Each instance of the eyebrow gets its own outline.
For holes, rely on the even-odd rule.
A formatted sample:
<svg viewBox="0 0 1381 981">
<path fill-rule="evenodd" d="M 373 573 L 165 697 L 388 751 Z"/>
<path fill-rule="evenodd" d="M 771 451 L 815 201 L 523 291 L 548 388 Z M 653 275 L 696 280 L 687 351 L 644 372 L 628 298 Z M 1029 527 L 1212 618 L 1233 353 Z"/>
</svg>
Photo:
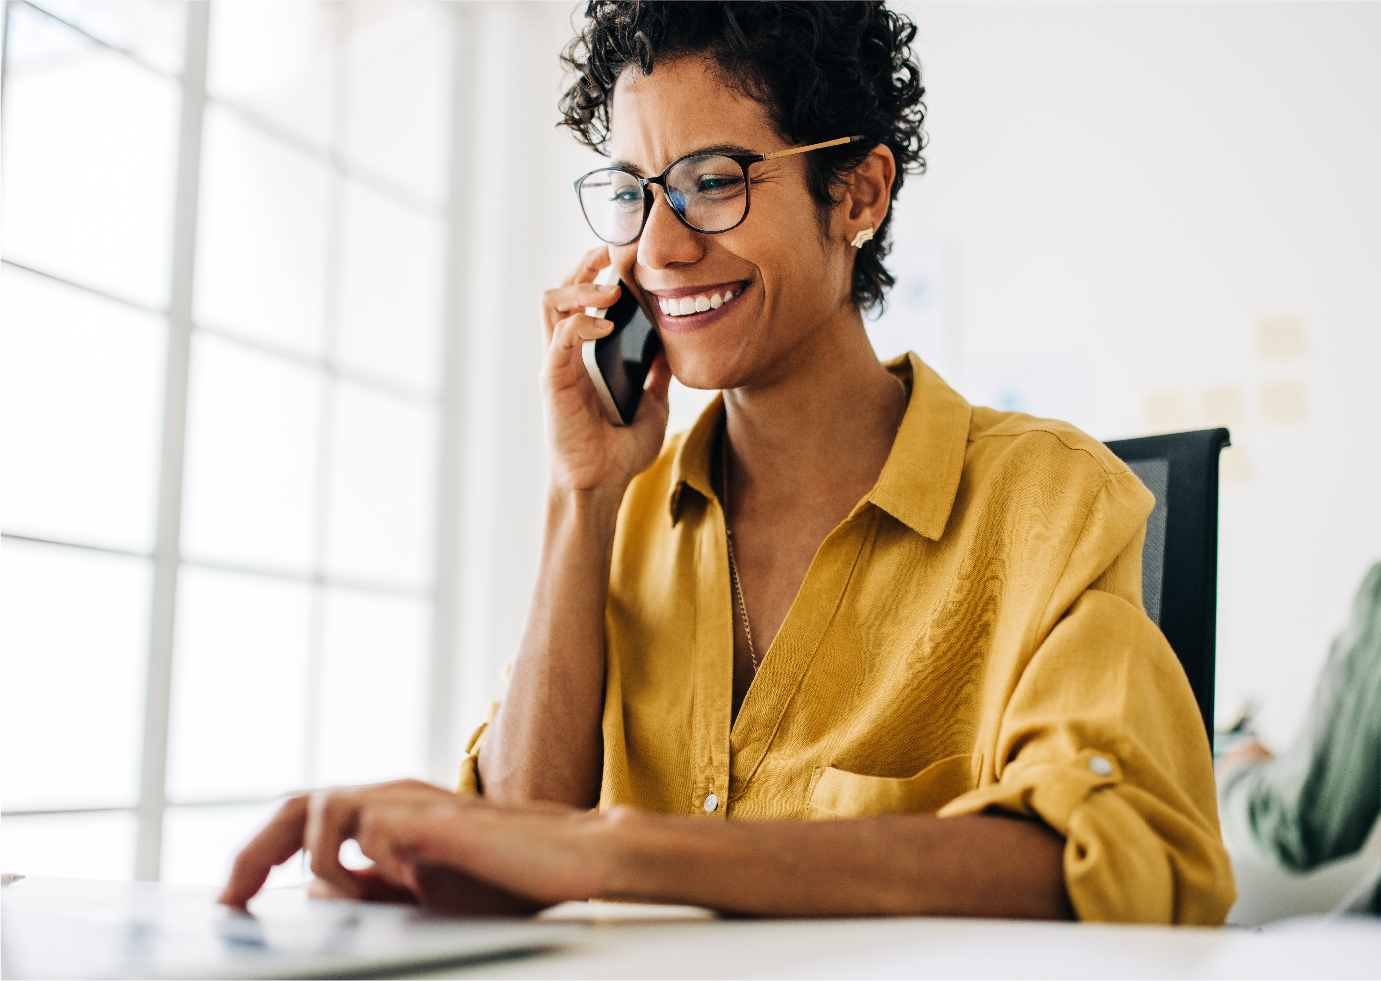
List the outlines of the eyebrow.
<svg viewBox="0 0 1381 981">
<path fill-rule="evenodd" d="M 684 154 L 679 155 L 676 160 L 691 156 L 718 154 L 734 156 L 739 155 L 748 155 L 757 156 L 760 155 L 740 145 L 723 143 L 701 147 Z M 638 165 L 630 161 L 618 160 L 613 160 L 609 163 L 611 169 L 625 170 L 640 176 L 645 176 L 646 172 Z"/>
</svg>

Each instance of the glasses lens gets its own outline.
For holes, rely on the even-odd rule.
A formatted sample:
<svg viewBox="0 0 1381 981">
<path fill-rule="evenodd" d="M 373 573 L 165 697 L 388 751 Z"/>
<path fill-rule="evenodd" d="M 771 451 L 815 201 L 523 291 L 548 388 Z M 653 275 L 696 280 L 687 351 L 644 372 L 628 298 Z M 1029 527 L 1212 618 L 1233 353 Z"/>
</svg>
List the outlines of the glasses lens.
<svg viewBox="0 0 1381 981">
<path fill-rule="evenodd" d="M 598 237 L 611 244 L 620 245 L 633 241 L 641 231 L 644 205 L 644 191 L 636 178 L 629 174 L 614 170 L 600 170 L 585 176 L 579 190 L 582 207 L 589 223 Z"/>
<path fill-rule="evenodd" d="M 714 154 L 689 157 L 677 162 L 667 175 L 667 189 L 670 202 L 692 227 L 705 232 L 725 231 L 739 224 L 745 216 L 748 204 L 747 188 L 743 167 L 731 157 Z"/>
</svg>

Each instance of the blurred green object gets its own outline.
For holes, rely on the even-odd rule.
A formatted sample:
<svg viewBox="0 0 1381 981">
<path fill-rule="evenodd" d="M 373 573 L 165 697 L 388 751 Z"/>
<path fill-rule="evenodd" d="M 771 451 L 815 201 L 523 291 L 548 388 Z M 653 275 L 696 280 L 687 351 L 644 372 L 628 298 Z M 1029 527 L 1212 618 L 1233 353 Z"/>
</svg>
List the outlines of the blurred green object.
<svg viewBox="0 0 1381 981">
<path fill-rule="evenodd" d="M 1247 699 L 1242 705 L 1232 722 L 1224 728 L 1216 729 L 1213 736 L 1213 754 L 1215 759 L 1232 750 L 1234 745 L 1245 739 L 1255 739 L 1254 719 L 1260 705 L 1253 699 Z"/>
<path fill-rule="evenodd" d="M 1255 853 L 1291 871 L 1302 872 L 1359 850 L 1381 813 L 1381 562 L 1371 567 L 1353 601 L 1350 621 L 1333 643 L 1316 687 L 1303 730 L 1290 749 L 1273 759 L 1239 768 L 1224 777 L 1220 790 L 1220 814 L 1224 838 L 1232 846 Z M 1347 911 L 1381 912 L 1381 871 L 1380 867 L 1343 903 Z"/>
</svg>

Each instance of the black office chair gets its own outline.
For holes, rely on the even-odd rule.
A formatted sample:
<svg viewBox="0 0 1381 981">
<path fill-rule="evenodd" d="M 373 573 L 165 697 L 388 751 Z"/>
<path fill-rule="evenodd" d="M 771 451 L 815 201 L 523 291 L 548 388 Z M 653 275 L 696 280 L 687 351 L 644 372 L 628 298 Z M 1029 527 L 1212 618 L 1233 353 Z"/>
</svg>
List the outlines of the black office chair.
<svg viewBox="0 0 1381 981">
<path fill-rule="evenodd" d="M 1218 428 L 1107 442 L 1107 447 L 1130 467 L 1155 496 L 1157 502 L 1148 520 L 1143 559 L 1143 601 L 1148 615 L 1159 625 L 1187 674 L 1212 743 L 1216 657 L 1215 652 L 1219 453 L 1230 442 L 1228 429 Z"/>
</svg>

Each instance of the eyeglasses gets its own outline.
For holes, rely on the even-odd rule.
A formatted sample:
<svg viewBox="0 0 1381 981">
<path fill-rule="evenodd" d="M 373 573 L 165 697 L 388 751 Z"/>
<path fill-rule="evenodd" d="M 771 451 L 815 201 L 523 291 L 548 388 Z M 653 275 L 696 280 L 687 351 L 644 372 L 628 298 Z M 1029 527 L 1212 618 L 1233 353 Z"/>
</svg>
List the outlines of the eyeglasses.
<svg viewBox="0 0 1381 981">
<path fill-rule="evenodd" d="M 652 185 L 661 185 L 668 204 L 683 224 L 700 233 L 715 234 L 729 231 L 745 221 L 749 208 L 749 166 L 759 162 L 863 140 L 864 136 L 854 136 L 762 154 L 691 153 L 672 162 L 659 176 L 643 178 L 623 169 L 608 168 L 592 171 L 573 182 L 585 216 L 594 233 L 606 243 L 621 246 L 635 241 L 642 232 L 653 205 Z"/>
</svg>

